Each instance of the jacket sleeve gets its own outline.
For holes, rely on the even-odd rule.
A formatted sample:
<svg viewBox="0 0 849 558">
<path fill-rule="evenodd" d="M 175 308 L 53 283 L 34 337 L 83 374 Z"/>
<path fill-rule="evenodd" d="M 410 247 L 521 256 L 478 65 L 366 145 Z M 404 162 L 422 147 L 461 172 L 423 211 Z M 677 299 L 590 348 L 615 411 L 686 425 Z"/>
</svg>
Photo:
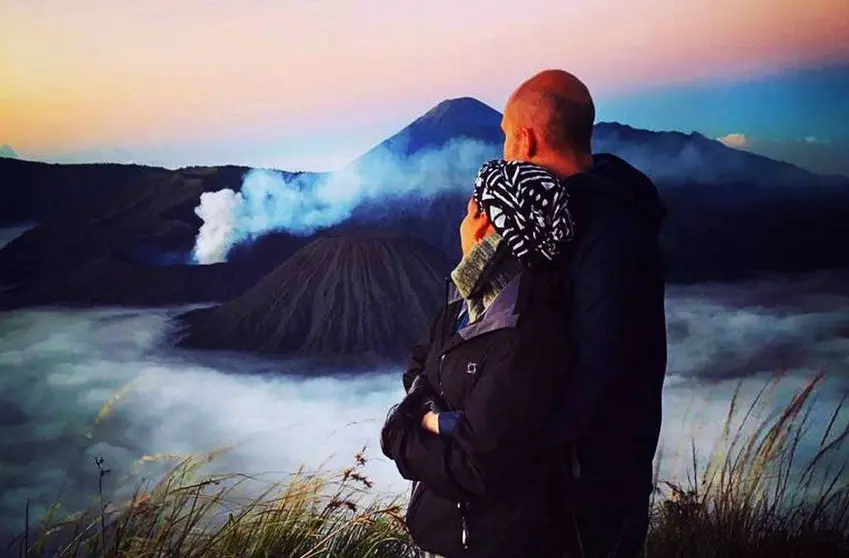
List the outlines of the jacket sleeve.
<svg viewBox="0 0 849 558">
<path fill-rule="evenodd" d="M 407 432 L 402 457 L 404 468 L 413 480 L 419 480 L 437 495 L 453 500 L 490 499 L 504 486 L 515 485 L 515 478 L 527 474 L 532 448 L 539 447 L 539 435 L 550 418 L 556 399 L 559 373 L 565 368 L 558 357 L 555 331 L 544 331 L 545 321 L 535 318 L 523 323 L 521 317 L 515 335 L 493 347 L 480 371 L 481 376 L 467 398 L 465 408 L 458 416 L 453 435 L 449 437 L 435 435 L 419 427 L 412 428 Z M 512 476 L 514 482 L 505 481 Z"/>
<path fill-rule="evenodd" d="M 629 350 L 626 325 L 630 314 L 629 305 L 640 298 L 640 287 L 631 271 L 639 262 L 640 247 L 628 229 L 620 223 L 612 222 L 588 239 L 572 275 L 572 297 L 571 328 L 573 359 L 573 368 L 568 381 L 565 385 L 558 409 L 555 428 L 557 439 L 562 442 L 572 442 L 582 437 L 597 414 L 604 398 L 615 383 L 621 381 L 626 370 Z"/>
</svg>

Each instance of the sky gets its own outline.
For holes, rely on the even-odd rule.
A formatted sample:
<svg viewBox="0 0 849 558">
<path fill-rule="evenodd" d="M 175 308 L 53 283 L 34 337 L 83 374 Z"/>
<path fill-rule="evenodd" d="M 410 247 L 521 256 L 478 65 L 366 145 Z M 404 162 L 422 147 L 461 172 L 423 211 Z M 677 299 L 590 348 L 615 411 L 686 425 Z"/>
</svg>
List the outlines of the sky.
<svg viewBox="0 0 849 558">
<path fill-rule="evenodd" d="M 92 161 L 135 162 L 168 166 L 232 163 L 304 170 L 329 170 L 345 164 L 446 98 L 472 95 L 501 111 L 509 92 L 539 69 L 559 67 L 573 72 L 586 82 L 596 98 L 599 120 L 615 120 L 647 129 L 697 131 L 737 146 L 831 172 L 849 172 L 849 113 L 843 98 L 849 97 L 849 4 L 843 0 L 712 0 L 708 2 L 661 0 L 485 0 L 409 2 L 390 0 L 199 0 L 128 2 L 93 0 L 60 3 L 46 0 L 0 0 L 0 141 L 23 158 L 61 162 Z"/>
</svg>

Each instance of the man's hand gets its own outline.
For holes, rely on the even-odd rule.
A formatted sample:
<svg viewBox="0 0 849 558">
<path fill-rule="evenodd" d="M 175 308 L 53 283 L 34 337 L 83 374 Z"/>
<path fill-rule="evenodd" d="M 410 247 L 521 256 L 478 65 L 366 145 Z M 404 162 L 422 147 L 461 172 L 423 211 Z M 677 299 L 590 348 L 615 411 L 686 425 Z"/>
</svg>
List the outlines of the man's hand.
<svg viewBox="0 0 849 558">
<path fill-rule="evenodd" d="M 428 431 L 438 435 L 439 433 L 439 414 L 432 411 L 428 411 L 423 417 L 421 423 L 422 428 Z"/>
</svg>

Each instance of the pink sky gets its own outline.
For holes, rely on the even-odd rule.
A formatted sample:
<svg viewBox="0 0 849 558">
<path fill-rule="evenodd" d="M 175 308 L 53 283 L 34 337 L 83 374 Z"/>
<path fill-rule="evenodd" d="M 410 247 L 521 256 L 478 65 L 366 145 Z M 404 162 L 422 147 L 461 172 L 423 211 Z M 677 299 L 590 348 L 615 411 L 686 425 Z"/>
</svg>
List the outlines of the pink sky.
<svg viewBox="0 0 849 558">
<path fill-rule="evenodd" d="M 62 154 L 120 151 L 168 154 L 176 150 L 198 153 L 220 141 L 275 145 L 279 152 L 263 155 L 281 166 L 326 167 L 346 161 L 445 98 L 471 94 L 500 109 L 511 89 L 539 68 L 562 67 L 581 76 L 599 98 L 621 96 L 643 88 L 690 81 L 725 79 L 849 58 L 849 3 L 845 0 L 715 0 L 699 3 L 668 0 L 435 1 L 249 0 L 240 1 L 150 0 L 143 2 L 25 0 L 0 4 L 0 144 L 9 143 L 22 157 L 45 158 Z"/>
</svg>

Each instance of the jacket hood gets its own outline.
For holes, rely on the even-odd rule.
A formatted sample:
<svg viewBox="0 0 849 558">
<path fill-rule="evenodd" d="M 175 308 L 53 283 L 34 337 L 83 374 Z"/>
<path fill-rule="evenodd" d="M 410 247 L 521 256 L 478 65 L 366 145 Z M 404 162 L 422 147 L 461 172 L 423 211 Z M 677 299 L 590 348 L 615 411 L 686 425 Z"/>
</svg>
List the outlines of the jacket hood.
<svg viewBox="0 0 849 558">
<path fill-rule="evenodd" d="M 662 202 L 656 186 L 646 175 L 630 164 L 616 155 L 605 153 L 593 154 L 593 165 L 585 171 L 567 179 L 566 183 L 573 188 L 581 188 L 585 187 L 603 191 L 618 198 L 636 210 L 659 228 L 666 214 L 666 208 Z"/>
</svg>

